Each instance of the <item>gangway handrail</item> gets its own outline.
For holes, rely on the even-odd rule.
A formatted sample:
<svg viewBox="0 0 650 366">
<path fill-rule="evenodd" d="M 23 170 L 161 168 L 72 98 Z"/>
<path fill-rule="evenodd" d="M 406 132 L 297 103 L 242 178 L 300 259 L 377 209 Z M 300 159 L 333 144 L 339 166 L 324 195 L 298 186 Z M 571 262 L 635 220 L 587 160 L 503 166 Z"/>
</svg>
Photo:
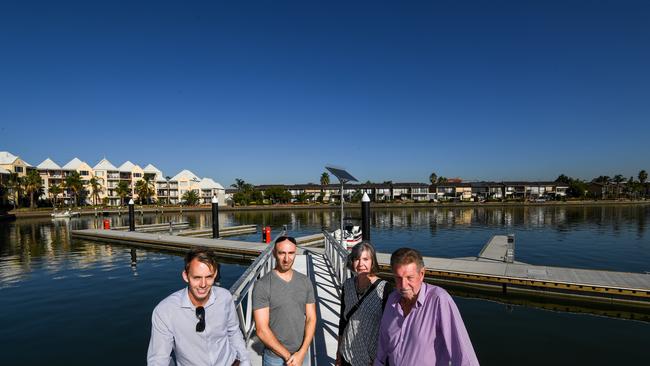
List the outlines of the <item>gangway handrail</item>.
<svg viewBox="0 0 650 366">
<path fill-rule="evenodd" d="M 241 330 L 247 344 L 255 328 L 253 317 L 253 313 L 252 294 L 256 280 L 262 277 L 271 271 L 275 265 L 275 259 L 272 254 L 274 245 L 272 243 L 279 237 L 285 235 L 284 230 L 266 247 L 247 269 L 231 287 L 230 292 L 232 296 L 237 314 Z"/>
<path fill-rule="evenodd" d="M 327 230 L 323 230 L 325 249 L 325 256 L 329 261 L 333 269 L 337 283 L 337 287 L 340 289 L 345 281 L 350 275 L 350 271 L 347 267 L 347 260 L 349 252 L 344 248 L 341 245 Z"/>
</svg>

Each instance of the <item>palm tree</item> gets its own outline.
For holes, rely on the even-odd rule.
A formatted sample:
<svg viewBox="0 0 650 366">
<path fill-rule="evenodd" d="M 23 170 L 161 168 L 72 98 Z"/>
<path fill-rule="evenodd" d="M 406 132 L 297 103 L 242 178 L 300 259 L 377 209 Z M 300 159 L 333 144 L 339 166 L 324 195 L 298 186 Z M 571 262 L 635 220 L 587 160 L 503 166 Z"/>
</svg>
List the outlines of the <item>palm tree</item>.
<svg viewBox="0 0 650 366">
<path fill-rule="evenodd" d="M 641 185 L 641 187 L 644 197 L 646 194 L 647 189 L 646 186 L 646 181 L 648 177 L 648 173 L 644 170 L 641 170 L 638 174 L 638 178 Z"/>
<path fill-rule="evenodd" d="M 53 206 L 56 207 L 57 203 L 57 196 L 64 191 L 60 185 L 53 184 L 53 185 L 49 187 L 48 193 L 53 197 Z"/>
<path fill-rule="evenodd" d="M 617 191 L 616 189 L 617 199 L 620 195 L 620 183 L 621 183 L 625 180 L 623 176 L 624 175 L 618 174 L 614 176 L 613 180 L 615 184 L 616 182 Z"/>
<path fill-rule="evenodd" d="M 102 191 L 103 193 L 103 187 L 102 189 L 101 185 L 96 177 L 92 177 L 89 181 L 90 186 L 91 190 L 91 196 L 93 201 L 93 205 L 97 205 L 97 203 L 99 199 L 99 195 Z"/>
<path fill-rule="evenodd" d="M 115 190 L 115 192 L 120 198 L 120 204 L 124 204 L 125 200 L 126 197 L 131 193 L 130 188 L 127 182 L 125 181 L 120 181 L 117 186 Z"/>
<path fill-rule="evenodd" d="M 185 203 L 185 204 L 190 206 L 195 205 L 197 204 L 199 200 L 199 196 L 195 190 L 189 190 L 183 194 L 182 199 Z"/>
<path fill-rule="evenodd" d="M 437 174 L 434 172 L 432 172 L 429 177 L 429 182 L 430 180 L 431 184 L 436 184 L 437 180 Z"/>
<path fill-rule="evenodd" d="M 324 187 L 325 187 L 330 184 L 330 177 L 328 173 L 327 172 L 323 172 L 321 175 L 320 179 L 321 191 L 321 201 L 323 197 L 324 199 Z"/>
<path fill-rule="evenodd" d="M 383 184 L 389 186 L 390 198 L 391 202 L 394 198 L 394 190 L 393 181 L 391 180 L 387 181 L 384 181 Z"/>
<path fill-rule="evenodd" d="M 42 188 L 42 180 L 37 170 L 30 170 L 24 178 L 24 182 L 25 192 L 29 195 L 30 199 L 30 208 L 34 209 L 35 205 L 34 195 Z"/>
<path fill-rule="evenodd" d="M 138 195 L 140 199 L 141 204 L 150 202 L 150 197 L 154 195 L 154 190 L 153 183 L 148 176 L 143 179 L 138 181 L 135 186 L 135 190 Z"/>
<path fill-rule="evenodd" d="M 22 195 L 22 178 L 16 173 L 11 173 L 9 178 L 8 185 L 9 190 L 11 190 L 11 194 L 13 203 L 13 208 L 15 209 L 20 206 L 20 198 Z"/>
<path fill-rule="evenodd" d="M 239 191 L 237 192 L 249 191 L 253 189 L 253 186 L 242 179 L 238 178 L 236 178 L 236 183 L 232 184 L 231 183 L 231 187 L 235 188 Z"/>
<path fill-rule="evenodd" d="M 65 179 L 65 187 L 71 192 L 74 197 L 74 205 L 78 207 L 78 198 L 79 194 L 83 191 L 84 185 L 78 172 L 73 170 Z"/>
</svg>

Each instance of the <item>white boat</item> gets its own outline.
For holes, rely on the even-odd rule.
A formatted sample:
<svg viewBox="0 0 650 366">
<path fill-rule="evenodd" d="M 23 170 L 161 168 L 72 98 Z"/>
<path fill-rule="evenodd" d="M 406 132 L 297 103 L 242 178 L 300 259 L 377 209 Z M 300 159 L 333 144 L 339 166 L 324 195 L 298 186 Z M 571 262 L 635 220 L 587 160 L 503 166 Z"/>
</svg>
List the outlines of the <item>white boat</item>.
<svg viewBox="0 0 650 366">
<path fill-rule="evenodd" d="M 79 212 L 67 210 L 66 211 L 60 212 L 55 212 L 51 214 L 52 217 L 56 219 L 57 218 L 65 218 L 76 217 L 80 216 L 80 212 Z"/>
<path fill-rule="evenodd" d="M 362 241 L 362 232 L 360 226 L 348 224 L 344 226 L 343 243 L 344 247 L 349 250 L 355 245 Z M 340 242 L 341 238 L 340 229 L 337 229 L 332 233 L 337 242 Z"/>
</svg>

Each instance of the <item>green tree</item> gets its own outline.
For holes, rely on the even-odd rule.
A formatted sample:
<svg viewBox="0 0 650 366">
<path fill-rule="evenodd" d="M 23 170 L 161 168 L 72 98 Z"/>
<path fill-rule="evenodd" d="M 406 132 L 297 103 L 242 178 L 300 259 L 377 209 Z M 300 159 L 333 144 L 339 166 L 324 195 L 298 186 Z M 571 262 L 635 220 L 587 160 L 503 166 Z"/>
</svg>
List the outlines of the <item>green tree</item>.
<svg viewBox="0 0 650 366">
<path fill-rule="evenodd" d="M 323 172 L 321 175 L 320 179 L 321 191 L 321 196 L 320 194 L 321 202 L 324 197 L 324 188 L 328 185 L 330 184 L 330 177 L 328 173 L 327 172 Z"/>
<path fill-rule="evenodd" d="M 125 204 L 125 198 L 131 194 L 131 191 L 129 185 L 126 181 L 120 181 L 117 186 L 115 190 L 115 192 L 120 198 L 120 200 L 121 204 Z"/>
<path fill-rule="evenodd" d="M 641 184 L 645 184 L 646 181 L 648 177 L 648 173 L 645 170 L 641 170 L 638 174 L 638 179 Z"/>
<path fill-rule="evenodd" d="M 361 199 L 363 196 L 362 190 L 358 189 L 351 195 L 351 202 L 356 203 L 358 203 Z"/>
<path fill-rule="evenodd" d="M 389 186 L 389 190 L 390 200 L 392 201 L 394 198 L 394 188 L 393 181 L 391 180 L 387 181 L 384 181 L 383 184 Z"/>
<path fill-rule="evenodd" d="M 23 186 L 21 177 L 19 177 L 17 173 L 11 173 L 9 177 L 8 183 L 8 187 L 11 192 L 13 207 L 15 209 L 20 206 L 20 200 L 22 196 Z"/>
<path fill-rule="evenodd" d="M 197 204 L 199 200 L 199 196 L 197 192 L 194 190 L 187 190 L 189 191 L 185 192 L 181 198 L 184 203 L 189 206 L 193 206 Z"/>
<path fill-rule="evenodd" d="M 138 195 L 141 204 L 150 203 L 151 199 L 155 192 L 154 186 L 152 182 L 149 177 L 145 177 L 144 179 L 137 181 L 135 187 L 135 191 Z"/>
<path fill-rule="evenodd" d="M 270 200 L 272 204 L 273 203 L 288 203 L 291 201 L 292 197 L 291 193 L 287 190 L 281 187 L 275 187 L 270 187 L 265 190 L 264 194 L 265 198 Z"/>
<path fill-rule="evenodd" d="M 438 176 L 437 175 L 435 172 L 432 172 L 429 177 L 429 182 L 430 180 L 431 184 L 436 184 Z"/>
<path fill-rule="evenodd" d="M 42 188 L 42 180 L 37 170 L 30 170 L 24 178 L 23 180 L 26 194 L 28 194 L 30 199 L 30 208 L 35 208 L 35 202 L 34 197 L 37 192 Z"/>
<path fill-rule="evenodd" d="M 570 184 L 571 178 L 570 178 L 564 174 L 560 174 L 556 179 L 555 182 L 567 184 Z"/>
<path fill-rule="evenodd" d="M 53 203 L 53 207 L 57 206 L 57 196 L 63 192 L 63 188 L 59 185 L 55 184 L 51 185 L 48 190 L 49 195 L 51 195 L 53 200 L 52 205 Z"/>
<path fill-rule="evenodd" d="M 296 201 L 300 203 L 304 203 L 308 201 L 310 199 L 314 197 L 304 192 L 302 192 L 296 196 Z"/>
<path fill-rule="evenodd" d="M 104 191 L 99 181 L 96 177 L 92 177 L 89 181 L 89 185 L 91 190 L 91 195 L 93 203 L 93 205 L 97 205 L 99 201 L 99 194 Z"/>
<path fill-rule="evenodd" d="M 82 179 L 77 171 L 72 171 L 65 179 L 65 188 L 73 195 L 74 199 L 74 205 L 78 207 L 78 198 L 84 189 L 84 185 Z"/>
<path fill-rule="evenodd" d="M 437 184 L 444 184 L 448 183 L 448 178 L 447 178 L 443 176 L 439 176 L 437 180 Z"/>
<path fill-rule="evenodd" d="M 242 179 L 238 178 L 236 178 L 236 183 L 232 184 L 231 183 L 231 187 L 236 188 L 238 192 L 241 192 L 253 189 L 253 186 Z"/>
<path fill-rule="evenodd" d="M 616 185 L 616 191 L 617 199 L 620 195 L 620 185 L 625 179 L 622 174 L 618 174 L 614 176 L 612 180 Z"/>
</svg>

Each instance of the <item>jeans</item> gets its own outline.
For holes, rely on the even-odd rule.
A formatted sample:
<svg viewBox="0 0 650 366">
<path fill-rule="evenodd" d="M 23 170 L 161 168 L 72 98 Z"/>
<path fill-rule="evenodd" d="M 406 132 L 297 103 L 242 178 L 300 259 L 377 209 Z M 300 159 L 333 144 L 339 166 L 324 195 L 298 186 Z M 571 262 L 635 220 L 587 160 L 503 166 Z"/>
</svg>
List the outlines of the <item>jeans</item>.
<svg viewBox="0 0 650 366">
<path fill-rule="evenodd" d="M 263 366 L 285 366 L 285 362 L 282 358 L 278 356 L 269 349 L 265 348 L 263 354 Z M 307 353 L 303 362 L 303 366 L 310 366 L 310 353 Z"/>
</svg>

